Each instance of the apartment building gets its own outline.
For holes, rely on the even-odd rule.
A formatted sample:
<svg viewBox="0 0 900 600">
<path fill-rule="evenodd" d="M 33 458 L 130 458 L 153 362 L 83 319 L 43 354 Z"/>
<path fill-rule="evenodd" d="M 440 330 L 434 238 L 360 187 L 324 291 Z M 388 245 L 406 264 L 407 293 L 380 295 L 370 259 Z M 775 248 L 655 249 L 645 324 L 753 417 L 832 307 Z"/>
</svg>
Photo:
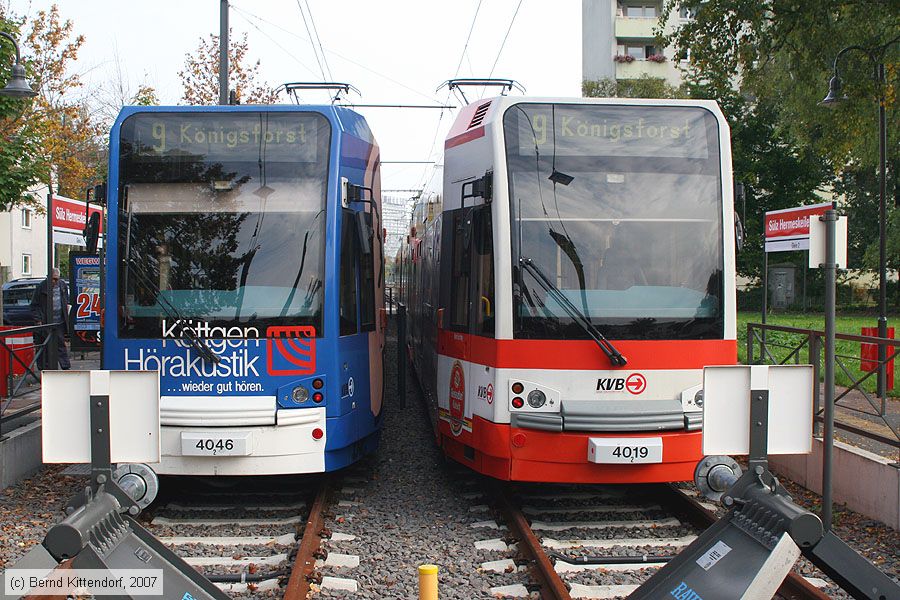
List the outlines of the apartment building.
<svg viewBox="0 0 900 600">
<path fill-rule="evenodd" d="M 663 79 L 674 86 L 680 84 L 681 76 L 677 67 L 680 62 L 673 49 L 658 46 L 654 30 L 658 27 L 664 0 L 582 0 L 583 58 L 583 80 L 619 79 L 636 79 L 646 76 Z M 674 29 L 692 16 L 687 9 L 681 9 L 671 14 L 666 26 L 667 31 Z"/>
<path fill-rule="evenodd" d="M 0 213 L 0 280 L 7 281 L 23 277 L 44 277 L 47 272 L 47 224 L 45 211 L 39 211 L 33 207 L 18 207 Z M 47 192 L 46 188 L 32 190 L 32 194 L 39 199 L 46 198 Z"/>
</svg>

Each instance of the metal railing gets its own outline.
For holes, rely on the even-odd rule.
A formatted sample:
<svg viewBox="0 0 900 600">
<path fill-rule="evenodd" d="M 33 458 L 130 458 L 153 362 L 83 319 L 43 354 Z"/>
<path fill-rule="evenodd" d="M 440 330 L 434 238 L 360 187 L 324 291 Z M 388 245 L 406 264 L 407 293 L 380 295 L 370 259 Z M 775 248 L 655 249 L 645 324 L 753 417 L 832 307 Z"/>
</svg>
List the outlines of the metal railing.
<svg viewBox="0 0 900 600">
<path fill-rule="evenodd" d="M 878 398 L 863 387 L 867 381 L 876 382 L 879 364 L 891 369 L 894 358 L 900 354 L 900 340 L 861 335 L 836 333 L 836 343 L 845 342 L 879 345 L 885 348 L 885 360 L 880 362 L 877 358 L 863 358 L 859 355 L 835 352 L 835 366 L 849 384 L 842 390 L 836 390 L 834 404 L 845 411 L 870 417 L 884 425 L 884 435 L 845 421 L 835 419 L 835 427 L 845 431 L 894 448 L 898 453 L 898 462 L 900 462 L 900 430 L 888 418 L 888 399 L 884 397 Z M 746 364 L 809 364 L 813 366 L 814 380 L 818 383 L 821 379 L 825 341 L 825 331 L 755 323 L 747 323 Z M 820 385 L 814 385 L 814 414 L 817 432 L 819 423 L 824 420 Z M 849 404 L 853 391 L 859 392 L 865 401 L 861 407 Z M 875 368 L 867 372 L 850 367 L 854 363 L 874 363 Z M 801 362 L 805 348 L 806 362 Z"/>
<path fill-rule="evenodd" d="M 0 397 L 0 424 L 38 410 L 41 405 L 40 398 L 24 406 L 20 407 L 11 414 L 6 414 L 13 400 L 21 394 L 23 386 L 29 381 L 39 385 L 41 381 L 39 364 L 44 360 L 45 352 L 52 356 L 53 352 L 46 352 L 51 345 L 55 344 L 56 336 L 52 335 L 52 330 L 61 324 L 54 323 L 4 330 L 0 330 L 0 358 L 6 361 L 6 398 Z M 32 339 L 31 345 L 14 344 L 10 342 L 8 338 L 21 338 L 30 335 Z M 30 360 L 23 359 L 21 355 L 23 350 L 34 350 Z M 15 376 L 16 365 L 22 370 L 21 375 Z M 36 341 L 35 334 L 42 334 L 40 343 Z"/>
<path fill-rule="evenodd" d="M 385 300 L 385 304 L 388 314 L 395 314 L 400 299 L 399 296 L 399 290 L 394 285 L 389 285 L 384 288 Z"/>
</svg>

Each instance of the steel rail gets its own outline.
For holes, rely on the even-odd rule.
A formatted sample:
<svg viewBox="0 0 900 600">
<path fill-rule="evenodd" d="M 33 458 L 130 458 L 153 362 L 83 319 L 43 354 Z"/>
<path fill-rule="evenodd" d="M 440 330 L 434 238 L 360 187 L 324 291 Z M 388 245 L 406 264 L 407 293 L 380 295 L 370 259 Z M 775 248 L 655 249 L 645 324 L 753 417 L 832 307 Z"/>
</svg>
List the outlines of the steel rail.
<svg viewBox="0 0 900 600">
<path fill-rule="evenodd" d="M 704 530 L 714 523 L 717 519 L 716 515 L 709 511 L 698 502 L 670 484 L 666 484 L 661 487 L 669 492 L 660 495 L 668 496 L 670 506 L 679 512 L 683 513 L 694 526 Z M 831 600 L 829 596 L 809 582 L 802 576 L 792 570 L 778 589 L 778 593 L 783 597 L 789 600 Z"/>
<path fill-rule="evenodd" d="M 311 507 L 291 573 L 285 589 L 284 600 L 306 600 L 310 591 L 310 577 L 314 570 L 316 559 L 314 555 L 319 549 L 321 544 L 321 534 L 324 528 L 324 512 L 330 496 L 330 485 L 326 479 L 322 484 Z"/>
<path fill-rule="evenodd" d="M 859 427 L 835 420 L 834 426 L 847 432 L 861 436 L 880 443 L 900 449 L 900 440 L 896 439 L 892 439 L 887 437 L 867 430 Z M 818 422 L 823 422 L 824 418 L 817 414 L 814 419 Z M 866 413 L 862 411 L 857 411 L 866 414 L 871 415 L 871 413 Z M 839 405 L 842 408 L 848 408 L 843 406 Z"/>
<path fill-rule="evenodd" d="M 513 536 L 517 538 L 519 550 L 529 562 L 531 572 L 534 578 L 541 586 L 540 593 L 544 600 L 571 600 L 568 588 L 555 570 L 548 556 L 544 551 L 540 541 L 534 533 L 521 510 L 512 504 L 505 488 L 495 488 L 495 495 L 497 502 Z"/>
</svg>

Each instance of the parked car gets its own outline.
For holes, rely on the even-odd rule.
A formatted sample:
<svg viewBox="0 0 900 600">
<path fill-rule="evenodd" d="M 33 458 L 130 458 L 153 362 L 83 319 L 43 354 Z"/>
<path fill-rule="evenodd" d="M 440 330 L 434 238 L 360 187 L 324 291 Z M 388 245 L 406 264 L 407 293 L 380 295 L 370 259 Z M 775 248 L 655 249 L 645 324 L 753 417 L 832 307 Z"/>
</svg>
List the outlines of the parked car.
<svg viewBox="0 0 900 600">
<path fill-rule="evenodd" d="M 20 278 L 5 283 L 2 287 L 3 311 L 3 325 L 27 326 L 36 324 L 37 318 L 30 306 L 34 291 L 44 278 Z"/>
</svg>

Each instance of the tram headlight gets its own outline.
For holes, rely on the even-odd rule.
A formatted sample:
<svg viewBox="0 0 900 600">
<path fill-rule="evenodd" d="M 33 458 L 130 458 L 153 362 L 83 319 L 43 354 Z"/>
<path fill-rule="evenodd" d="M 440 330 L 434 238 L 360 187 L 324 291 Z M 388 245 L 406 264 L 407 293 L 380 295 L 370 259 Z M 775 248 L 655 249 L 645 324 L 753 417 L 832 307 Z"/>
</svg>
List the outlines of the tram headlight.
<svg viewBox="0 0 900 600">
<path fill-rule="evenodd" d="M 511 388 L 514 394 L 521 394 L 524 390 L 524 385 L 520 382 L 516 382 L 512 384 Z"/>
<path fill-rule="evenodd" d="M 301 385 L 294 388 L 291 393 L 292 399 L 295 403 L 302 403 L 306 402 L 309 398 L 309 390 L 305 387 Z"/>
<path fill-rule="evenodd" d="M 528 394 L 527 399 L 529 406 L 536 409 L 542 407 L 546 402 L 546 395 L 543 391 L 539 390 L 533 390 Z"/>
</svg>

